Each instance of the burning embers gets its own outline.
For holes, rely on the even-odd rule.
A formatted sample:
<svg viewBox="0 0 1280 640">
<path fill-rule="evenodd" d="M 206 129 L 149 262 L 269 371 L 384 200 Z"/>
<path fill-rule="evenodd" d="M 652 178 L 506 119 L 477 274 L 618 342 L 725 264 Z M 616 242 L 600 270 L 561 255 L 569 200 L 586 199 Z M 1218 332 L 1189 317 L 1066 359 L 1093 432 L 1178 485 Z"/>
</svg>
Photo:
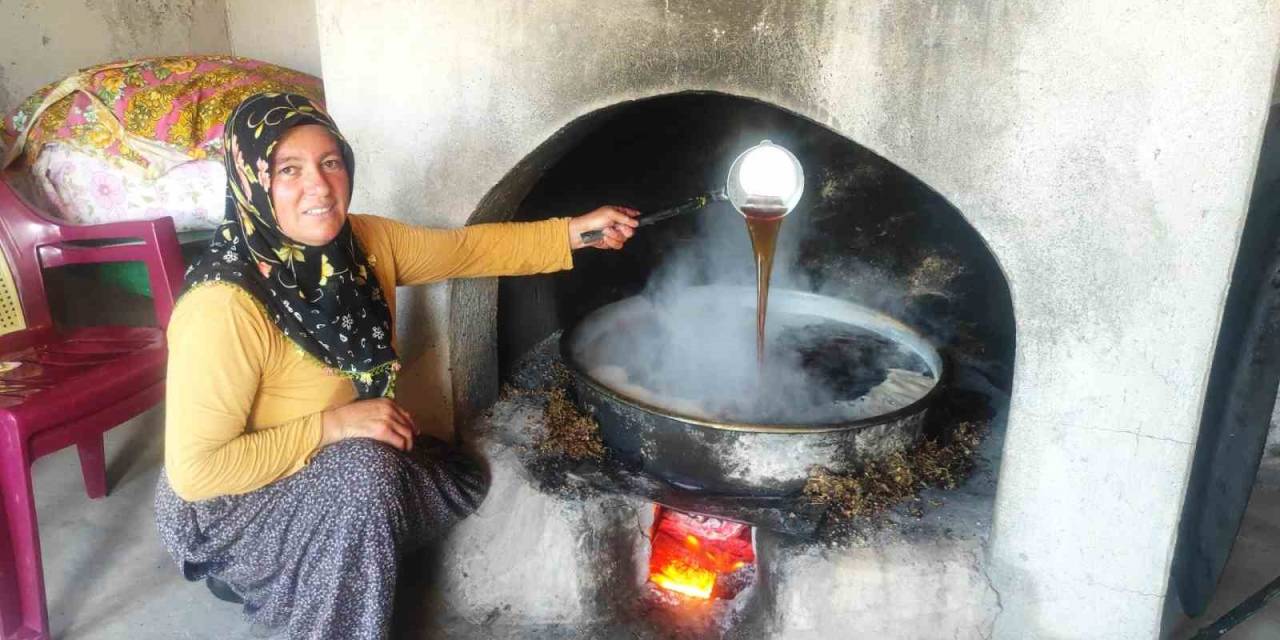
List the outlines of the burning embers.
<svg viewBox="0 0 1280 640">
<path fill-rule="evenodd" d="M 756 573 L 753 528 L 749 525 L 708 516 L 682 512 L 656 505 L 649 565 L 649 581 L 660 593 L 673 594 L 695 600 L 732 599 L 753 583 Z"/>
</svg>

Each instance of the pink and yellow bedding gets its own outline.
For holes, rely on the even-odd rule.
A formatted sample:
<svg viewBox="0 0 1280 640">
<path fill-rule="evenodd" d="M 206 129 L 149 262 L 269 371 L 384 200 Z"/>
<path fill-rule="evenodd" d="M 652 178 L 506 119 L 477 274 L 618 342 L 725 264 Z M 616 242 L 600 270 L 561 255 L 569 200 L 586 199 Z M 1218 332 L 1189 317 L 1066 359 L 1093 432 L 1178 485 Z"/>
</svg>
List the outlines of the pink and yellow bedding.
<svg viewBox="0 0 1280 640">
<path fill-rule="evenodd" d="M 323 90 L 319 78 L 264 62 L 228 56 L 183 56 L 144 59 L 96 66 L 40 89 L 0 123 L 0 168 L 26 169 L 56 212 L 72 223 L 94 223 L 172 215 L 181 230 L 213 228 L 221 218 L 225 174 L 220 160 L 222 127 L 233 108 L 247 96 L 264 91 L 287 91 L 304 95 L 323 103 Z"/>
</svg>

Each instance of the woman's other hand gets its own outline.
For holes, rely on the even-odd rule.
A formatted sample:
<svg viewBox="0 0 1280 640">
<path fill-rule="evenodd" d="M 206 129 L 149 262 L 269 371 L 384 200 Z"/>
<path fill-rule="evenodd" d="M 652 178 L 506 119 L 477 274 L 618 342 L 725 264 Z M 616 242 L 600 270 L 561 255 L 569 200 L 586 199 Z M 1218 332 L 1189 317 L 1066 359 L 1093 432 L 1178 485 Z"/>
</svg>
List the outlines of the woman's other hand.
<svg viewBox="0 0 1280 640">
<path fill-rule="evenodd" d="M 604 249 L 620 249 L 633 236 L 638 225 L 636 218 L 639 214 L 637 210 L 620 206 L 604 206 L 569 220 L 569 231 L 571 249 L 577 249 L 588 246 Z M 603 238 L 593 243 L 583 243 L 582 234 L 598 230 L 603 233 Z"/>
<path fill-rule="evenodd" d="M 355 401 L 343 406 L 325 411 L 322 415 L 322 435 L 321 447 L 349 438 L 364 437 L 383 442 L 399 450 L 406 451 L 412 449 L 415 429 L 410 414 L 389 398 L 377 398 Z"/>
</svg>

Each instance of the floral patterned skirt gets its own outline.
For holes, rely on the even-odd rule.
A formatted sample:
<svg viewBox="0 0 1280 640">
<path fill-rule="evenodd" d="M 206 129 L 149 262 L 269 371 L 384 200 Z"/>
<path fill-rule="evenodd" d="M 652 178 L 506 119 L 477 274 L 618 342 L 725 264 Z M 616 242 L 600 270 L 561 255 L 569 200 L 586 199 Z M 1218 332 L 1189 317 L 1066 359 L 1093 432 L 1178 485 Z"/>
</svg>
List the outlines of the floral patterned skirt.
<svg viewBox="0 0 1280 640">
<path fill-rule="evenodd" d="M 247 494 L 187 502 L 175 495 L 162 471 L 154 501 L 161 540 L 188 580 L 200 580 L 211 574 L 229 585 L 244 601 L 244 613 L 256 624 L 274 629 L 286 628 L 290 638 L 364 640 L 388 636 L 399 558 L 423 545 L 477 508 L 488 486 L 477 464 L 439 442 L 420 438 L 410 454 L 369 439 L 349 439 L 324 448 L 302 471 Z"/>
</svg>

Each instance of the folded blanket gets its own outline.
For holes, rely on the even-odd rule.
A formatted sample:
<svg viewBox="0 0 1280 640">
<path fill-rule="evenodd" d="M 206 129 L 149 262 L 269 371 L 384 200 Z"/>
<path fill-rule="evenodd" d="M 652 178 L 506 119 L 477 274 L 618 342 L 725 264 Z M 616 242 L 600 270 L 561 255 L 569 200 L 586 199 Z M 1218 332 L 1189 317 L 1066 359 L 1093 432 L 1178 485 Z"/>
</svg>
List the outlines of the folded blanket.
<svg viewBox="0 0 1280 640">
<path fill-rule="evenodd" d="M 185 56 L 135 60 L 91 67 L 40 89 L 0 123 L 0 168 L 14 167 L 29 175 L 37 200 L 69 223 L 88 224 L 172 216 L 179 231 L 213 229 L 222 218 L 226 174 L 221 163 L 222 128 L 232 110 L 248 95 L 272 90 L 303 94 L 323 104 L 321 80 L 306 74 L 259 61 L 227 56 Z"/>
<path fill-rule="evenodd" d="M 259 61 L 228 56 L 183 56 L 134 60 L 91 67 L 37 91 L 0 123 L 0 168 L 6 168 L 21 157 L 31 167 L 46 146 L 59 143 L 106 161 L 125 172 L 154 178 L 187 161 L 220 156 L 222 126 L 236 105 L 249 95 L 269 91 L 284 91 L 302 94 L 323 103 L 323 91 L 319 78 Z"/>
</svg>

